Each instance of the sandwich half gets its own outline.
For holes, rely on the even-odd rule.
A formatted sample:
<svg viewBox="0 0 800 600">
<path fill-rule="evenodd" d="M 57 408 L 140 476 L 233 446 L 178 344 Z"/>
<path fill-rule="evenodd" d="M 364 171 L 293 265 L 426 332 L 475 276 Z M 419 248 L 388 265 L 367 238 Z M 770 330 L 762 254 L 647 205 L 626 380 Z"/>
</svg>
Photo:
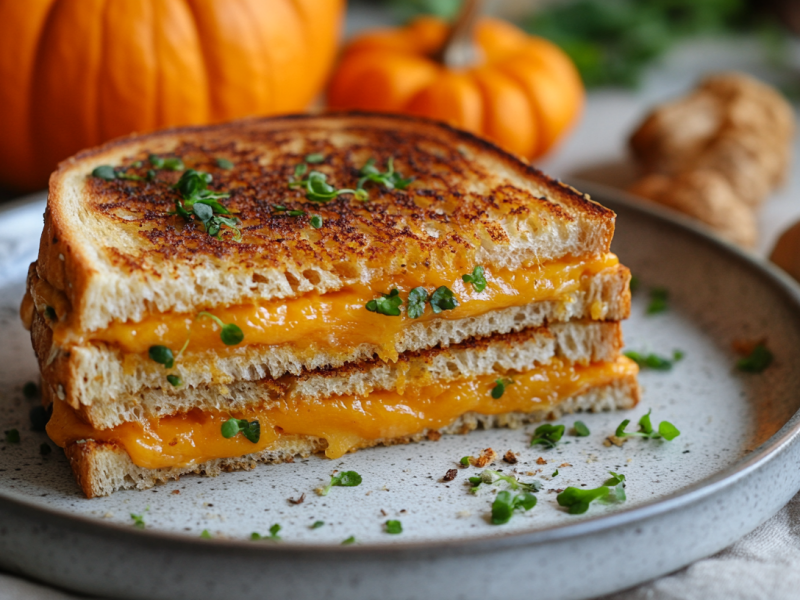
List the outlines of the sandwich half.
<svg viewBox="0 0 800 600">
<path fill-rule="evenodd" d="M 187 472 L 213 473 L 323 451 L 331 458 L 367 446 L 411 441 L 435 432 L 464 432 L 476 426 L 514 425 L 571 411 L 632 407 L 638 399 L 635 365 L 620 355 L 620 321 L 629 315 L 629 272 L 610 251 L 615 214 L 484 141 L 437 123 L 395 116 L 344 114 L 251 120 L 209 127 L 180 129 L 119 140 L 69 159 L 53 174 L 38 260 L 31 267 L 21 313 L 30 330 L 42 373 L 45 403 L 54 408 L 47 432 L 66 451 L 83 491 L 90 497 L 129 487 L 143 488 Z M 258 424 L 258 436 L 245 426 L 233 436 L 222 436 L 223 424 L 230 420 Z"/>
</svg>

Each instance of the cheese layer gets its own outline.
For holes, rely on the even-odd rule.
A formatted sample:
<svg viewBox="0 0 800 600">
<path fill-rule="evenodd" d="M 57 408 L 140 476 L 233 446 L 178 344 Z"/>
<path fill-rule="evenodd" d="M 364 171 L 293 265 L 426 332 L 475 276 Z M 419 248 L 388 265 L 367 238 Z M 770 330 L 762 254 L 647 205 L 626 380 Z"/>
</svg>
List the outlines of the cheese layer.
<svg viewBox="0 0 800 600">
<path fill-rule="evenodd" d="M 225 323 L 235 323 L 244 332 L 244 341 L 236 347 L 226 346 L 221 340 L 219 326 L 209 318 L 196 319 L 196 314 L 166 313 L 151 314 L 138 322 L 115 323 L 101 331 L 87 333 L 71 330 L 68 318 L 54 328 L 54 341 L 61 347 L 93 341 L 113 344 L 126 353 L 145 354 L 152 345 L 162 345 L 171 348 L 176 355 L 188 340 L 187 353 L 210 351 L 220 353 L 233 352 L 245 345 L 291 345 L 298 349 L 324 349 L 353 348 L 363 344 L 379 346 L 381 359 L 396 359 L 395 342 L 402 331 L 415 323 L 439 319 L 455 320 L 482 315 L 488 312 L 541 301 L 562 299 L 580 289 L 587 277 L 618 265 L 618 257 L 610 253 L 593 257 L 560 261 L 517 269 L 486 269 L 487 287 L 481 292 L 476 292 L 471 284 L 463 282 L 459 273 L 425 271 L 424 281 L 411 272 L 364 284 L 350 285 L 340 290 L 323 294 L 311 293 L 292 299 L 283 299 L 209 310 Z M 412 320 L 405 313 L 407 293 L 416 286 L 424 286 L 430 293 L 443 284 L 452 290 L 459 303 L 456 308 L 434 314 L 429 303 L 421 317 Z M 404 303 L 401 317 L 389 316 L 367 311 L 364 304 L 393 288 L 399 289 Z M 592 307 L 593 318 L 600 318 L 604 311 L 603 306 Z"/>
<path fill-rule="evenodd" d="M 605 385 L 637 373 L 638 366 L 624 356 L 614 362 L 577 365 L 555 358 L 545 365 L 523 373 L 509 374 L 515 383 L 505 386 L 505 393 L 497 400 L 490 395 L 497 376 L 481 376 L 405 389 L 402 395 L 396 391 L 376 391 L 364 396 L 340 396 L 309 400 L 276 401 L 264 406 L 234 414 L 236 418 L 260 421 L 261 438 L 255 445 L 240 434 L 230 439 L 221 436 L 221 426 L 231 415 L 222 411 L 204 412 L 196 410 L 151 421 L 145 425 L 130 422 L 109 429 L 98 430 L 87 424 L 63 401 L 55 400 L 53 416 L 47 426 L 47 431 L 52 440 L 61 447 L 82 440 L 113 442 L 124 448 L 136 465 L 147 468 L 177 467 L 203 463 L 213 459 L 239 456 L 275 448 L 285 436 L 312 436 L 327 440 L 326 456 L 335 459 L 352 450 L 384 440 L 417 434 L 426 430 L 445 427 L 464 414 L 472 411 L 486 415 L 549 409 L 561 401 L 591 388 Z"/>
</svg>

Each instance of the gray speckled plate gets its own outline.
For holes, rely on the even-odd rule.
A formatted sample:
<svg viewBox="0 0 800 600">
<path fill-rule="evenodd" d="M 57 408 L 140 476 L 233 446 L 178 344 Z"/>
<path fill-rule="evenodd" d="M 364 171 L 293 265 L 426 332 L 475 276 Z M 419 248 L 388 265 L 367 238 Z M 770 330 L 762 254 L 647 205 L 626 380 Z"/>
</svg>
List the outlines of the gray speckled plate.
<svg viewBox="0 0 800 600">
<path fill-rule="evenodd" d="M 0 430 L 16 427 L 22 434 L 21 443 L 0 446 L 0 566 L 86 594 L 131 598 L 505 598 L 524 587 L 539 598 L 583 598 L 622 589 L 676 569 L 726 546 L 774 514 L 800 487 L 798 420 L 800 377 L 800 290 L 774 270 L 675 218 L 625 200 L 620 194 L 586 185 L 594 197 L 619 213 L 614 249 L 642 282 L 625 329 L 627 348 L 669 354 L 678 349 L 686 354 L 671 372 L 643 372 L 643 403 L 631 412 L 580 416 L 593 432 L 586 439 L 569 436 L 554 451 L 527 447 L 533 427 L 443 437 L 440 441 L 362 451 L 333 462 L 320 457 L 207 479 L 193 476 L 145 492 L 123 492 L 90 501 L 82 497 L 60 450 L 42 458 L 38 451 L 47 436 L 30 430 L 27 413 L 35 401 L 23 399 L 22 386 L 38 373 L 29 341 L 16 316 L 26 270 L 37 250 L 43 200 L 36 197 L 0 213 Z M 500 467 L 543 482 L 537 507 L 501 527 L 489 524 L 491 490 L 472 496 L 464 482 L 476 469 L 460 469 L 455 482 L 440 481 L 460 457 L 490 446 L 503 453 L 509 449 L 520 453 L 520 464 Z M 594 487 L 603 483 L 609 469 L 626 474 L 628 500 L 622 505 L 593 507 L 583 516 L 569 516 L 555 504 L 556 490 L 570 485 Z M 674 442 L 632 440 L 620 447 L 602 445 L 623 418 L 635 419 L 651 408 L 656 422 L 666 418 L 683 432 Z M 734 372 L 733 340 L 766 338 L 777 361 L 762 375 L 746 375 Z M 324 498 L 313 492 L 337 468 L 362 473 L 362 486 L 334 489 Z M 661 315 L 645 316 L 649 287 L 668 287 L 671 310 Z M 282 542 L 250 542 L 250 532 L 266 533 L 275 522 L 281 525 Z M 386 519 L 401 519 L 404 533 L 392 536 L 383 530 Z M 130 513 L 145 515 L 146 530 L 134 529 Z M 353 546 L 339 545 L 349 535 L 358 540 Z M 204 529 L 212 533 L 212 540 L 199 538 Z M 576 416 L 560 421 L 571 427 Z M 310 529 L 320 519 L 324 527 Z"/>
</svg>

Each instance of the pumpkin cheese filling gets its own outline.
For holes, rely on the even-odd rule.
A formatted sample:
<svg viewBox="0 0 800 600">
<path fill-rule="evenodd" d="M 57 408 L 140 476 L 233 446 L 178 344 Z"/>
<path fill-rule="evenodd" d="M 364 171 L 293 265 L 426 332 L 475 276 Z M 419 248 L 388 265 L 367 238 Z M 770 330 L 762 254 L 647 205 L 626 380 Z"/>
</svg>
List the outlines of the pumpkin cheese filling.
<svg viewBox="0 0 800 600">
<path fill-rule="evenodd" d="M 508 383 L 498 399 L 492 394 L 497 375 L 474 376 L 418 387 L 406 387 L 402 394 L 397 391 L 375 391 L 363 396 L 349 395 L 310 399 L 279 400 L 238 412 L 232 417 L 260 423 L 260 435 L 255 443 L 242 434 L 226 438 L 221 433 L 223 424 L 233 416 L 228 412 L 193 409 L 183 413 L 142 422 L 128 422 L 109 429 L 97 429 L 84 422 L 68 404 L 56 398 L 53 415 L 47 426 L 47 433 L 61 448 L 83 440 L 112 443 L 124 448 L 134 464 L 148 469 L 190 466 L 221 458 L 236 457 L 269 450 L 294 437 L 303 436 L 325 439 L 325 456 L 334 459 L 359 448 L 446 427 L 468 412 L 486 415 L 520 412 L 547 411 L 567 399 L 593 388 L 599 388 L 636 375 L 639 367 L 629 359 L 620 356 L 615 361 L 578 365 L 556 358 L 541 366 L 525 372 L 506 374 Z"/>
<path fill-rule="evenodd" d="M 612 252 L 595 256 L 567 259 L 515 270 L 486 268 L 486 288 L 480 292 L 462 280 L 460 274 L 445 272 L 428 272 L 425 282 L 409 273 L 364 283 L 349 285 L 340 290 L 323 294 L 313 292 L 297 298 L 272 300 L 245 305 L 215 308 L 209 311 L 220 321 L 237 325 L 245 335 L 240 345 L 228 346 L 220 335 L 219 323 L 214 319 L 198 319 L 196 314 L 174 313 L 154 313 L 137 322 L 117 322 L 100 331 L 84 332 L 74 329 L 68 314 L 59 314 L 53 329 L 53 342 L 62 348 L 96 341 L 113 345 L 125 353 L 144 354 L 154 345 L 161 345 L 177 351 L 186 345 L 186 353 L 210 351 L 225 353 L 247 345 L 291 345 L 296 348 L 341 349 L 370 344 L 378 346 L 381 359 L 397 359 L 393 344 L 400 333 L 411 325 L 436 319 L 453 320 L 479 316 L 496 310 L 550 300 L 560 300 L 590 284 L 589 278 L 605 270 L 618 268 L 619 260 Z M 431 290 L 444 286 L 451 290 L 458 304 L 453 308 L 435 312 L 429 308 L 416 318 L 388 318 L 385 314 L 365 309 L 366 305 L 377 296 L 396 288 L 404 296 L 419 285 Z M 40 296 L 38 305 L 64 305 L 46 298 L 48 286 L 41 286 L 34 292 Z M 600 301 L 591 306 L 592 319 L 602 318 L 605 308 Z"/>
</svg>

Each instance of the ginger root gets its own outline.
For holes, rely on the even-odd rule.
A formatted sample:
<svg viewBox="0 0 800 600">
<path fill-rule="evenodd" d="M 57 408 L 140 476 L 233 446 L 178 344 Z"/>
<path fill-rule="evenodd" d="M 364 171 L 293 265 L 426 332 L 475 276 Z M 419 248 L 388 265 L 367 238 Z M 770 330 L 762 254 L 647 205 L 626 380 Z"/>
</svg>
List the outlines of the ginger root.
<svg viewBox="0 0 800 600">
<path fill-rule="evenodd" d="M 707 224 L 723 236 L 743 246 L 752 247 L 757 241 L 755 210 L 785 178 L 791 158 L 791 147 L 795 126 L 792 108 L 776 90 L 744 74 L 726 73 L 707 78 L 688 96 L 659 106 L 648 116 L 631 137 L 630 147 L 643 172 L 643 178 L 633 184 L 630 191 L 685 213 Z"/>
</svg>

